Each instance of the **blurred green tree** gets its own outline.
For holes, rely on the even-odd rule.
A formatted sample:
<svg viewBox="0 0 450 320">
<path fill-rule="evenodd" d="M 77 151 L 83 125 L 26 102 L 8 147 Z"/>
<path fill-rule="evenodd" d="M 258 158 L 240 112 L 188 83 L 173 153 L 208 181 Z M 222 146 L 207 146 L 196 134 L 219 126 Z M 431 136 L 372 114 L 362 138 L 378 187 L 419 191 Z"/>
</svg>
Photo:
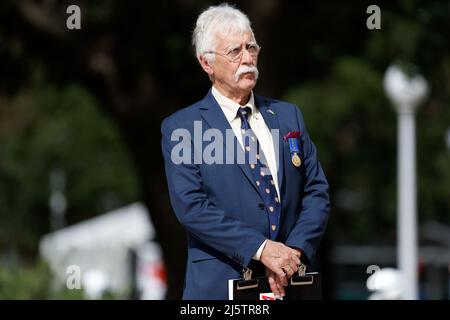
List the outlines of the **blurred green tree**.
<svg viewBox="0 0 450 320">
<path fill-rule="evenodd" d="M 138 185 L 132 165 L 117 129 L 107 117 L 102 114 L 94 97 L 80 85 L 70 84 L 61 88 L 48 84 L 41 68 L 36 68 L 32 83 L 3 105 L 3 120 L 9 124 L 0 136 L 0 222 L 0 244 L 15 243 L 20 250 L 32 253 L 36 251 L 40 237 L 51 229 L 49 210 L 50 185 L 49 180 L 51 170 L 58 168 L 64 171 L 66 178 L 65 194 L 67 201 L 66 223 L 69 225 L 111 210 L 139 199 Z"/>
<path fill-rule="evenodd" d="M 449 27 L 450 5 L 446 2 L 434 1 L 418 5 L 419 1 L 402 1 L 382 6 L 382 30 L 376 31 L 367 30 L 359 49 L 353 54 L 337 55 L 331 59 L 322 58 L 322 64 L 328 61 L 330 65 L 328 72 L 318 79 L 301 82 L 290 89 L 284 98 L 299 105 L 305 116 L 308 129 L 316 143 L 331 186 L 333 213 L 331 217 L 333 238 L 342 243 L 393 243 L 396 233 L 396 183 L 397 132 L 396 113 L 386 98 L 382 85 L 384 72 L 391 62 L 403 62 L 414 63 L 427 80 L 431 88 L 430 96 L 417 112 L 417 126 L 418 210 L 420 222 L 434 220 L 450 225 L 450 151 L 445 142 L 445 138 L 450 122 L 450 92 L 449 51 L 448 38 L 442 30 Z M 323 46 L 327 47 L 329 42 L 324 42 Z"/>
<path fill-rule="evenodd" d="M 0 172 L 0 203 L 8 203 L 7 219 L 23 230 L 16 238 L 3 237 L 8 244 L 20 241 L 30 244 L 48 227 L 47 191 L 42 186 L 52 165 L 67 167 L 75 184 L 70 191 L 70 222 L 86 218 L 85 211 L 94 213 L 98 197 L 108 189 L 121 195 L 122 202 L 141 195 L 151 214 L 164 255 L 169 283 L 168 298 L 180 298 L 183 282 L 185 254 L 185 237 L 170 208 L 160 149 L 160 125 L 163 118 L 178 109 L 199 100 L 211 85 L 195 61 L 190 43 L 190 34 L 198 14 L 216 1 L 192 1 L 176 0 L 160 2 L 108 1 L 104 2 L 7 0 L 0 3 L 0 139 L 8 145 L 7 149 L 8 168 Z M 249 16 L 262 49 L 259 61 L 261 76 L 255 92 L 267 96 L 287 98 L 302 107 L 311 136 L 316 143 L 331 186 L 333 205 L 329 233 L 337 230 L 332 243 L 341 241 L 360 242 L 386 240 L 394 238 L 396 182 L 396 115 L 385 99 L 381 84 L 384 71 L 391 62 L 398 59 L 416 63 L 431 84 L 431 96 L 418 113 L 419 218 L 449 222 L 449 150 L 445 148 L 444 137 L 449 121 L 450 60 L 448 34 L 450 13 L 448 1 L 399 0 L 377 2 L 381 9 L 381 30 L 370 31 L 366 27 L 368 1 L 317 2 L 309 1 L 246 0 L 237 3 Z M 70 137 L 81 133 L 75 129 L 85 121 L 94 127 L 98 125 L 95 119 L 111 119 L 118 129 L 117 144 L 123 141 L 132 163 L 112 177 L 104 172 L 116 168 L 112 165 L 100 170 L 98 183 L 91 178 L 105 158 L 99 154 L 98 146 L 113 148 L 114 144 L 97 143 L 112 138 L 107 129 L 77 138 Z M 72 3 L 80 4 L 82 14 L 81 31 L 68 31 L 65 27 L 65 8 Z M 78 146 L 95 135 L 93 143 L 87 142 L 83 162 L 69 145 Z M 39 87 L 31 80 L 39 67 L 45 75 Z M 127 163 L 116 147 L 114 153 L 113 162 Z M 57 112 L 60 103 L 66 107 L 69 119 Z M 12 216 L 19 221 L 39 221 L 28 226 L 16 223 Z M 76 103 L 85 106 L 79 115 L 73 110 Z M 100 110 L 100 118 L 91 114 L 90 108 Z M 119 176 L 132 175 L 118 186 Z M 38 102 L 43 111 L 30 107 Z M 83 113 L 95 120 L 81 119 Z M 31 150 L 41 157 L 35 161 Z M 24 194 L 16 194 L 17 185 Z M 133 188 L 135 178 L 138 190 Z"/>
<path fill-rule="evenodd" d="M 358 242 L 365 243 L 382 240 L 386 231 L 382 235 L 378 232 L 383 226 L 392 225 L 395 220 L 393 213 L 393 207 L 395 188 L 395 115 L 384 96 L 382 85 L 382 75 L 363 60 L 355 57 L 342 57 L 335 62 L 334 67 L 327 79 L 294 87 L 286 96 L 286 100 L 296 103 L 304 114 L 308 130 L 316 143 L 321 161 L 327 173 L 331 188 L 334 218 L 332 218 L 334 235 L 341 242 L 353 243 Z M 380 238 L 373 239 L 378 234 Z"/>
</svg>

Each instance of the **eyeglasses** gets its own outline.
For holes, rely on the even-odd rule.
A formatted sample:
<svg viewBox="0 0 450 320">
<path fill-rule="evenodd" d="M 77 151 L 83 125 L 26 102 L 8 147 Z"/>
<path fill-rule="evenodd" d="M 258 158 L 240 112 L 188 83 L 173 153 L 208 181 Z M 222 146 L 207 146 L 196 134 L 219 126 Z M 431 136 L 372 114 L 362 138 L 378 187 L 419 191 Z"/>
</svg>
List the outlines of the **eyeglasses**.
<svg viewBox="0 0 450 320">
<path fill-rule="evenodd" d="M 203 53 L 208 54 L 216 54 L 222 56 L 226 58 L 231 62 L 236 62 L 240 61 L 243 55 L 244 49 L 245 48 L 248 52 L 253 58 L 257 56 L 259 53 L 261 49 L 261 47 L 256 44 L 247 44 L 243 48 L 242 46 L 230 49 L 227 53 L 222 53 L 214 51 L 207 51 Z"/>
</svg>

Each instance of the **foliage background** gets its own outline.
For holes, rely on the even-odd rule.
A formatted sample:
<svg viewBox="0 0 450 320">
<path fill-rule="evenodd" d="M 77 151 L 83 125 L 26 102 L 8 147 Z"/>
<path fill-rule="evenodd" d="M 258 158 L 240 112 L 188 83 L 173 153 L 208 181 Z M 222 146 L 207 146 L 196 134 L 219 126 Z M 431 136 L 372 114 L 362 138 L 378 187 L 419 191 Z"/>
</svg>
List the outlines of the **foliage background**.
<svg viewBox="0 0 450 320">
<path fill-rule="evenodd" d="M 175 0 L 160 2 L 132 1 L 55 1 L 7 0 L 0 3 L 0 286 L 6 288 L 8 283 L 23 283 L 23 292 L 0 291 L 0 298 L 38 298 L 46 295 L 39 288 L 46 285 L 46 277 L 37 255 L 37 247 L 40 237 L 51 230 L 49 214 L 49 170 L 62 167 L 67 176 L 67 225 L 75 223 L 138 200 L 143 201 L 150 210 L 165 257 L 169 282 L 168 298 L 179 298 L 183 281 L 185 250 L 184 234 L 173 216 L 168 199 L 160 148 L 160 123 L 165 116 L 202 98 L 209 87 L 209 81 L 195 61 L 190 42 L 190 34 L 198 14 L 216 1 L 191 1 Z M 385 96 L 382 85 L 384 72 L 393 61 L 413 62 L 429 82 L 431 89 L 429 97 L 417 112 L 418 210 L 420 225 L 433 220 L 450 226 L 450 146 L 446 145 L 450 120 L 450 65 L 449 40 L 450 2 L 410 0 L 369 2 L 365 1 L 303 1 L 249 0 L 236 2 L 237 6 L 249 15 L 262 50 L 259 65 L 261 75 L 255 92 L 296 103 L 301 108 L 331 186 L 332 212 L 328 232 L 319 255 L 325 268 L 335 245 L 343 244 L 396 244 L 396 114 Z M 78 4 L 82 11 L 82 30 L 69 32 L 65 26 L 68 4 Z M 366 7 L 371 4 L 379 4 L 382 14 L 382 30 L 366 29 Z M 35 279 L 26 275 L 30 267 L 37 270 Z M 23 267 L 24 277 L 12 271 Z M 328 287 L 329 297 L 333 296 L 333 287 Z"/>
</svg>

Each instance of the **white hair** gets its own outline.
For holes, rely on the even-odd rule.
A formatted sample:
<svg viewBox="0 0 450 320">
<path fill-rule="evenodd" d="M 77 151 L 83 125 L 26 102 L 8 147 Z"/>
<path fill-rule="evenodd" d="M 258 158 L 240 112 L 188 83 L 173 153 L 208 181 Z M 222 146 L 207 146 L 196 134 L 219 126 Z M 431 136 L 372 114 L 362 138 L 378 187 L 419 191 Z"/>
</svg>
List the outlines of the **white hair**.
<svg viewBox="0 0 450 320">
<path fill-rule="evenodd" d="M 218 6 L 211 6 L 200 14 L 197 20 L 195 28 L 193 32 L 192 41 L 196 51 L 197 60 L 208 51 L 214 51 L 216 48 L 216 32 L 226 36 L 231 32 L 251 32 L 254 39 L 254 36 L 249 19 L 244 13 L 228 4 L 225 3 Z M 209 60 L 209 61 L 213 61 L 213 54 Z"/>
</svg>

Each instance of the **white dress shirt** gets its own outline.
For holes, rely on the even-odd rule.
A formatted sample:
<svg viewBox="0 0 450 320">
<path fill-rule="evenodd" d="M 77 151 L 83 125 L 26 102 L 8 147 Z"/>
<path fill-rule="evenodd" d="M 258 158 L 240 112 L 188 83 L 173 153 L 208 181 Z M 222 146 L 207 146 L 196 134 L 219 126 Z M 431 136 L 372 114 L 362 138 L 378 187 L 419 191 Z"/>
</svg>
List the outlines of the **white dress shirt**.
<svg viewBox="0 0 450 320">
<path fill-rule="evenodd" d="M 275 184 L 275 186 L 279 199 L 281 199 L 278 186 L 277 167 L 273 139 L 270 131 L 258 109 L 255 104 L 253 92 L 252 92 L 249 100 L 246 105 L 242 106 L 228 98 L 224 96 L 213 86 L 212 89 L 212 93 L 225 115 L 242 148 L 244 148 L 241 130 L 241 122 L 240 118 L 237 114 L 238 109 L 241 107 L 250 107 L 252 111 L 249 121 L 251 127 L 257 138 L 266 158 L 268 166 Z M 267 240 L 265 240 L 262 244 L 252 259 L 259 260 Z"/>
</svg>

